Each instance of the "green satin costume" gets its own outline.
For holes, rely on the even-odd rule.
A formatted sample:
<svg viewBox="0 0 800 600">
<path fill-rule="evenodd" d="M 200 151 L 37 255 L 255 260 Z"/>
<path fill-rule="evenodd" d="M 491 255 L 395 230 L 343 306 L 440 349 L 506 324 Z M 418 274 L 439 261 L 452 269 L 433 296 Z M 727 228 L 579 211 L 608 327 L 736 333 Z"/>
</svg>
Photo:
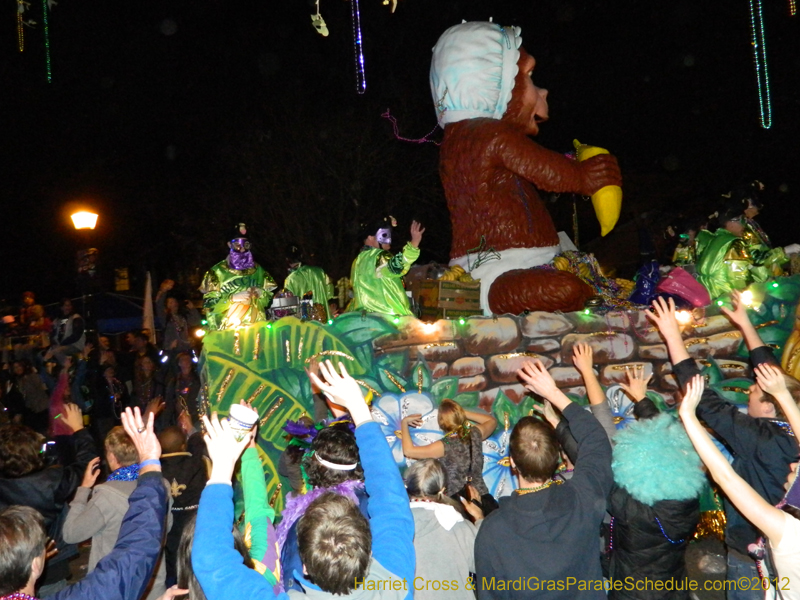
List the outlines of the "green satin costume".
<svg viewBox="0 0 800 600">
<path fill-rule="evenodd" d="M 722 228 L 713 233 L 705 230 L 699 232 L 697 238 L 697 259 L 696 266 L 697 278 L 707 289 L 712 299 L 717 298 L 734 290 L 740 290 L 746 288 L 753 279 L 750 272 L 752 261 L 744 240 Z"/>
<path fill-rule="evenodd" d="M 314 304 L 318 304 L 322 305 L 328 320 L 331 318 L 328 301 L 335 297 L 332 283 L 329 277 L 322 268 L 314 266 L 300 265 L 298 268 L 290 272 L 286 278 L 284 284 L 284 288 L 299 298 L 302 299 L 305 294 L 311 291 Z"/>
<path fill-rule="evenodd" d="M 395 255 L 381 249 L 365 246 L 353 263 L 351 277 L 354 297 L 348 307 L 347 312 L 364 311 L 398 315 L 411 315 L 410 304 L 403 285 L 402 278 L 419 256 L 420 250 L 408 242 L 401 252 Z"/>
<path fill-rule="evenodd" d="M 270 303 L 276 285 L 273 279 L 261 266 L 256 264 L 254 268 L 239 270 L 230 269 L 226 259 L 211 267 L 205 275 L 200 290 L 204 295 L 204 306 L 209 329 L 214 330 L 222 330 L 267 320 L 265 310 Z M 232 300 L 235 293 L 251 291 L 251 298 L 245 302 Z"/>
<path fill-rule="evenodd" d="M 753 263 L 751 270 L 753 280 L 759 283 L 784 274 L 782 266 L 789 261 L 782 247 L 771 248 L 768 239 L 763 239 L 757 229 L 747 222 L 744 227 L 742 238 Z"/>
</svg>

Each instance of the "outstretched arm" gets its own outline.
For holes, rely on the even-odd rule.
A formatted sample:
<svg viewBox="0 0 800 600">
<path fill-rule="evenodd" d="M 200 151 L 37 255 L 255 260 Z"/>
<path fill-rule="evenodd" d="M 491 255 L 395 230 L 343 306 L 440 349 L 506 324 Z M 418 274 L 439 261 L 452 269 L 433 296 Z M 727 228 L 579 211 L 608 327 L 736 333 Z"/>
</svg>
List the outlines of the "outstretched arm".
<svg viewBox="0 0 800 600">
<path fill-rule="evenodd" d="M 595 405 L 604 402 L 606 398 L 596 374 L 593 368 L 593 351 L 591 347 L 588 343 L 583 342 L 576 344 L 573 348 L 573 363 L 583 378 L 587 394 L 590 404 Z"/>
<path fill-rule="evenodd" d="M 491 436 L 497 427 L 497 421 L 495 417 L 485 413 L 465 410 L 465 416 L 471 421 L 477 424 L 477 426 L 481 434 L 482 439 L 484 440 Z"/>
<path fill-rule="evenodd" d="M 231 589 L 236 589 L 238 596 L 252 598 L 274 598 L 273 586 L 262 575 L 246 566 L 241 555 L 234 547 L 232 531 L 233 519 L 233 491 L 230 484 L 237 460 L 250 441 L 250 436 L 245 436 L 241 441 L 237 439 L 227 420 L 220 421 L 215 412 L 210 418 L 203 416 L 206 431 L 205 440 L 212 463 L 211 476 L 202 494 L 198 510 L 192 550 L 192 565 L 196 576 L 208 600 L 225 600 L 230 597 Z"/>
<path fill-rule="evenodd" d="M 401 443 L 404 456 L 416 460 L 428 458 L 441 458 L 445 454 L 443 441 L 438 440 L 430 444 L 419 446 L 415 445 L 411 439 L 410 427 L 419 427 L 422 423 L 420 414 L 414 414 L 403 418 L 401 422 Z"/>
<path fill-rule="evenodd" d="M 741 513 L 746 518 L 765 534 L 773 545 L 778 545 L 781 541 L 787 515 L 767 502 L 746 482 L 736 473 L 702 427 L 695 413 L 701 397 L 704 386 L 704 381 L 702 375 L 696 375 L 689 383 L 679 411 L 680 416 L 689 437 L 697 452 L 713 478 L 720 486 L 726 495 Z"/>
<path fill-rule="evenodd" d="M 690 356 L 684 344 L 676 316 L 676 309 L 674 301 L 671 297 L 668 302 L 659 296 L 652 304 L 652 310 L 645 310 L 646 314 L 656 326 L 664 339 L 667 346 L 671 362 L 675 365 L 685 360 L 690 359 Z"/>
<path fill-rule="evenodd" d="M 757 348 L 765 346 L 758 333 L 748 316 L 746 307 L 739 291 L 733 291 L 731 295 L 733 310 L 723 306 L 720 311 L 741 331 L 748 349 L 751 352 Z"/>
<path fill-rule="evenodd" d="M 608 154 L 596 156 L 580 163 L 569 159 L 559 153 L 544 148 L 532 140 L 522 132 L 501 121 L 497 125 L 499 130 L 496 138 L 502 145 L 497 146 L 503 166 L 531 182 L 538 188 L 553 192 L 572 192 L 588 196 L 607 185 L 621 185 L 621 174 L 616 158 Z"/>
<path fill-rule="evenodd" d="M 101 592 L 106 600 L 138 600 L 149 582 L 161 551 L 165 520 L 168 508 L 167 491 L 162 479 L 159 459 L 161 450 L 153 429 L 153 418 L 143 423 L 138 407 L 133 413 L 129 407 L 122 416 L 123 426 L 137 449 L 140 464 L 146 461 L 153 461 L 141 468 L 137 486 L 129 498 L 129 507 L 123 520 L 117 541 L 112 552 L 99 561 L 94 571 L 75 584 L 54 595 L 55 600 L 78 600 L 97 597 Z"/>
<path fill-rule="evenodd" d="M 527 362 L 517 373 L 527 389 L 549 400 L 562 414 L 569 423 L 571 432 L 578 444 L 577 453 L 575 457 L 575 473 L 571 481 L 573 485 L 584 486 L 593 493 L 603 497 L 610 491 L 613 481 L 611 469 L 611 447 L 606 433 L 595 418 L 573 402 L 558 389 L 554 381 L 540 361 Z"/>
<path fill-rule="evenodd" d="M 416 560 L 413 542 L 414 524 L 404 484 L 395 464 L 391 451 L 377 423 L 373 422 L 370 410 L 364 399 L 360 386 L 347 372 L 342 363 L 338 373 L 329 360 L 319 365 L 321 378 L 312 373 L 309 378 L 326 396 L 349 411 L 356 426 L 355 436 L 359 449 L 366 490 L 370 497 L 369 507 L 373 557 L 385 568 L 396 576 L 411 581 L 414 576 Z M 407 598 L 412 598 L 413 591 L 409 591 Z"/>
</svg>

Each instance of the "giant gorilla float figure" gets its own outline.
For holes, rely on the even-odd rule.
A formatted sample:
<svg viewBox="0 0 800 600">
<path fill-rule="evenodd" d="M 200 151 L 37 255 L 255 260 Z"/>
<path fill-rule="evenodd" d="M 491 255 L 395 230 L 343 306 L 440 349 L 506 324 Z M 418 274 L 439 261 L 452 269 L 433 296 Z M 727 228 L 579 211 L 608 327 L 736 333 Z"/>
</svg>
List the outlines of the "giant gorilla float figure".
<svg viewBox="0 0 800 600">
<path fill-rule="evenodd" d="M 578 311 L 593 293 L 590 287 L 571 273 L 544 268 L 560 250 L 559 239 L 555 226 L 536 190 L 591 195 L 607 185 L 620 185 L 621 178 L 616 159 L 606 153 L 580 163 L 542 147 L 528 137 L 539 133 L 539 123 L 548 119 L 547 91 L 534 85 L 531 76 L 536 60 L 521 47 L 520 27 L 502 27 L 491 22 L 468 22 L 445 30 L 434 48 L 429 80 L 438 119 L 445 132 L 440 155 L 440 173 L 452 222 L 451 265 L 459 264 L 469 271 L 476 256 L 468 257 L 468 251 L 482 244 L 499 252 L 499 257 L 471 269 L 472 277 L 481 279 L 481 306 L 487 314 L 519 314 L 525 311 Z"/>
</svg>

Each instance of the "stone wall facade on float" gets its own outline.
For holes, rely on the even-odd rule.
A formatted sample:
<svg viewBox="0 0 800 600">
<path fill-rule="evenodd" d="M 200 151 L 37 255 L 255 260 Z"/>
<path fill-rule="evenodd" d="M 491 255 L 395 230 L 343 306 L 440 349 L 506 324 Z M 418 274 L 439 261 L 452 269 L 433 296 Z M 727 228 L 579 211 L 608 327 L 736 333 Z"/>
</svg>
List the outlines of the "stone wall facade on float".
<svg viewBox="0 0 800 600">
<path fill-rule="evenodd" d="M 602 315 L 579 312 L 566 314 L 537 312 L 524 316 L 472 317 L 461 322 L 457 320 L 443 320 L 427 324 L 412 318 L 401 319 L 397 333 L 379 337 L 374 343 L 376 355 L 408 351 L 411 362 L 421 357 L 427 361 L 434 379 L 450 375 L 459 377 L 459 392 L 480 392 L 480 408 L 490 411 L 499 389 L 514 402 L 520 402 L 526 392 L 517 379 L 516 372 L 526 360 L 539 359 L 546 366 L 559 387 L 565 392 L 581 396 L 585 395 L 582 378 L 571 362 L 574 344 L 585 342 L 593 348 L 595 369 L 602 385 L 609 386 L 625 381 L 626 368 L 640 366 L 653 375 L 650 387 L 662 395 L 668 405 L 675 405 L 677 385 L 663 340 L 642 311 L 615 311 Z M 751 376 L 749 364 L 739 356 L 742 335 L 721 315 L 712 315 L 683 327 L 684 339 L 691 356 L 702 362 L 710 356 L 716 359 L 726 378 Z"/>
</svg>

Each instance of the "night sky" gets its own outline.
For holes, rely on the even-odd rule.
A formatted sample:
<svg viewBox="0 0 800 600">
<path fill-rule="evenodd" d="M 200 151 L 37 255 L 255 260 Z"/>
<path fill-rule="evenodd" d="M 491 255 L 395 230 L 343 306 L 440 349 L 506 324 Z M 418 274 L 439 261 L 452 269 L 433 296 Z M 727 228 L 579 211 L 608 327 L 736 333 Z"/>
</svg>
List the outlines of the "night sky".
<svg viewBox="0 0 800 600">
<path fill-rule="evenodd" d="M 34 289 L 46 303 L 75 292 L 74 251 L 89 244 L 99 248 L 105 278 L 113 267 L 129 266 L 136 287 L 146 267 L 158 278 L 206 268 L 225 255 L 224 241 L 238 220 L 249 221 L 257 258 L 278 278 L 283 277 L 282 247 L 294 240 L 336 277 L 346 274 L 356 249 L 351 236 L 357 220 L 387 209 L 401 219 L 400 242 L 412 217 L 427 223 L 424 259 L 446 261 L 449 244 L 447 212 L 436 174 L 437 147 L 396 142 L 382 112 L 390 107 L 406 137 L 421 137 L 436 125 L 427 79 L 431 49 L 442 30 L 465 19 L 521 25 L 524 47 L 538 59 L 533 81 L 550 90 L 550 122 L 543 125 L 537 141 L 552 150 L 570 151 L 572 138 L 609 148 L 619 159 L 625 180 L 625 205 L 615 244 L 635 234 L 623 224 L 644 211 L 684 212 L 750 177 L 767 184 L 760 222 L 778 244 L 800 241 L 797 229 L 800 76 L 800 17 L 789 17 L 788 0 L 771 0 L 764 5 L 773 107 L 773 128 L 760 129 L 747 0 L 676 2 L 544 0 L 399 0 L 395 15 L 378 0 L 361 0 L 368 93 L 356 95 L 349 1 L 320 0 L 331 35 L 323 39 L 310 26 L 314 5 L 306 0 L 178 1 L 111 2 L 96 0 L 59 0 L 50 15 L 53 83 L 46 83 L 41 4 L 34 2 L 26 16 L 40 22 L 36 29 L 26 29 L 26 51 L 18 53 L 14 15 L 9 2 L 0 22 L 0 105 L 2 109 L 2 189 L 0 297 L 15 305 L 23 289 Z M 100 212 L 100 227 L 90 235 L 78 236 L 67 219 L 71 207 L 84 203 Z M 581 204 L 581 242 L 589 242 L 598 232 L 587 204 Z M 561 198 L 551 209 L 560 228 L 568 229 L 571 203 Z"/>
</svg>

